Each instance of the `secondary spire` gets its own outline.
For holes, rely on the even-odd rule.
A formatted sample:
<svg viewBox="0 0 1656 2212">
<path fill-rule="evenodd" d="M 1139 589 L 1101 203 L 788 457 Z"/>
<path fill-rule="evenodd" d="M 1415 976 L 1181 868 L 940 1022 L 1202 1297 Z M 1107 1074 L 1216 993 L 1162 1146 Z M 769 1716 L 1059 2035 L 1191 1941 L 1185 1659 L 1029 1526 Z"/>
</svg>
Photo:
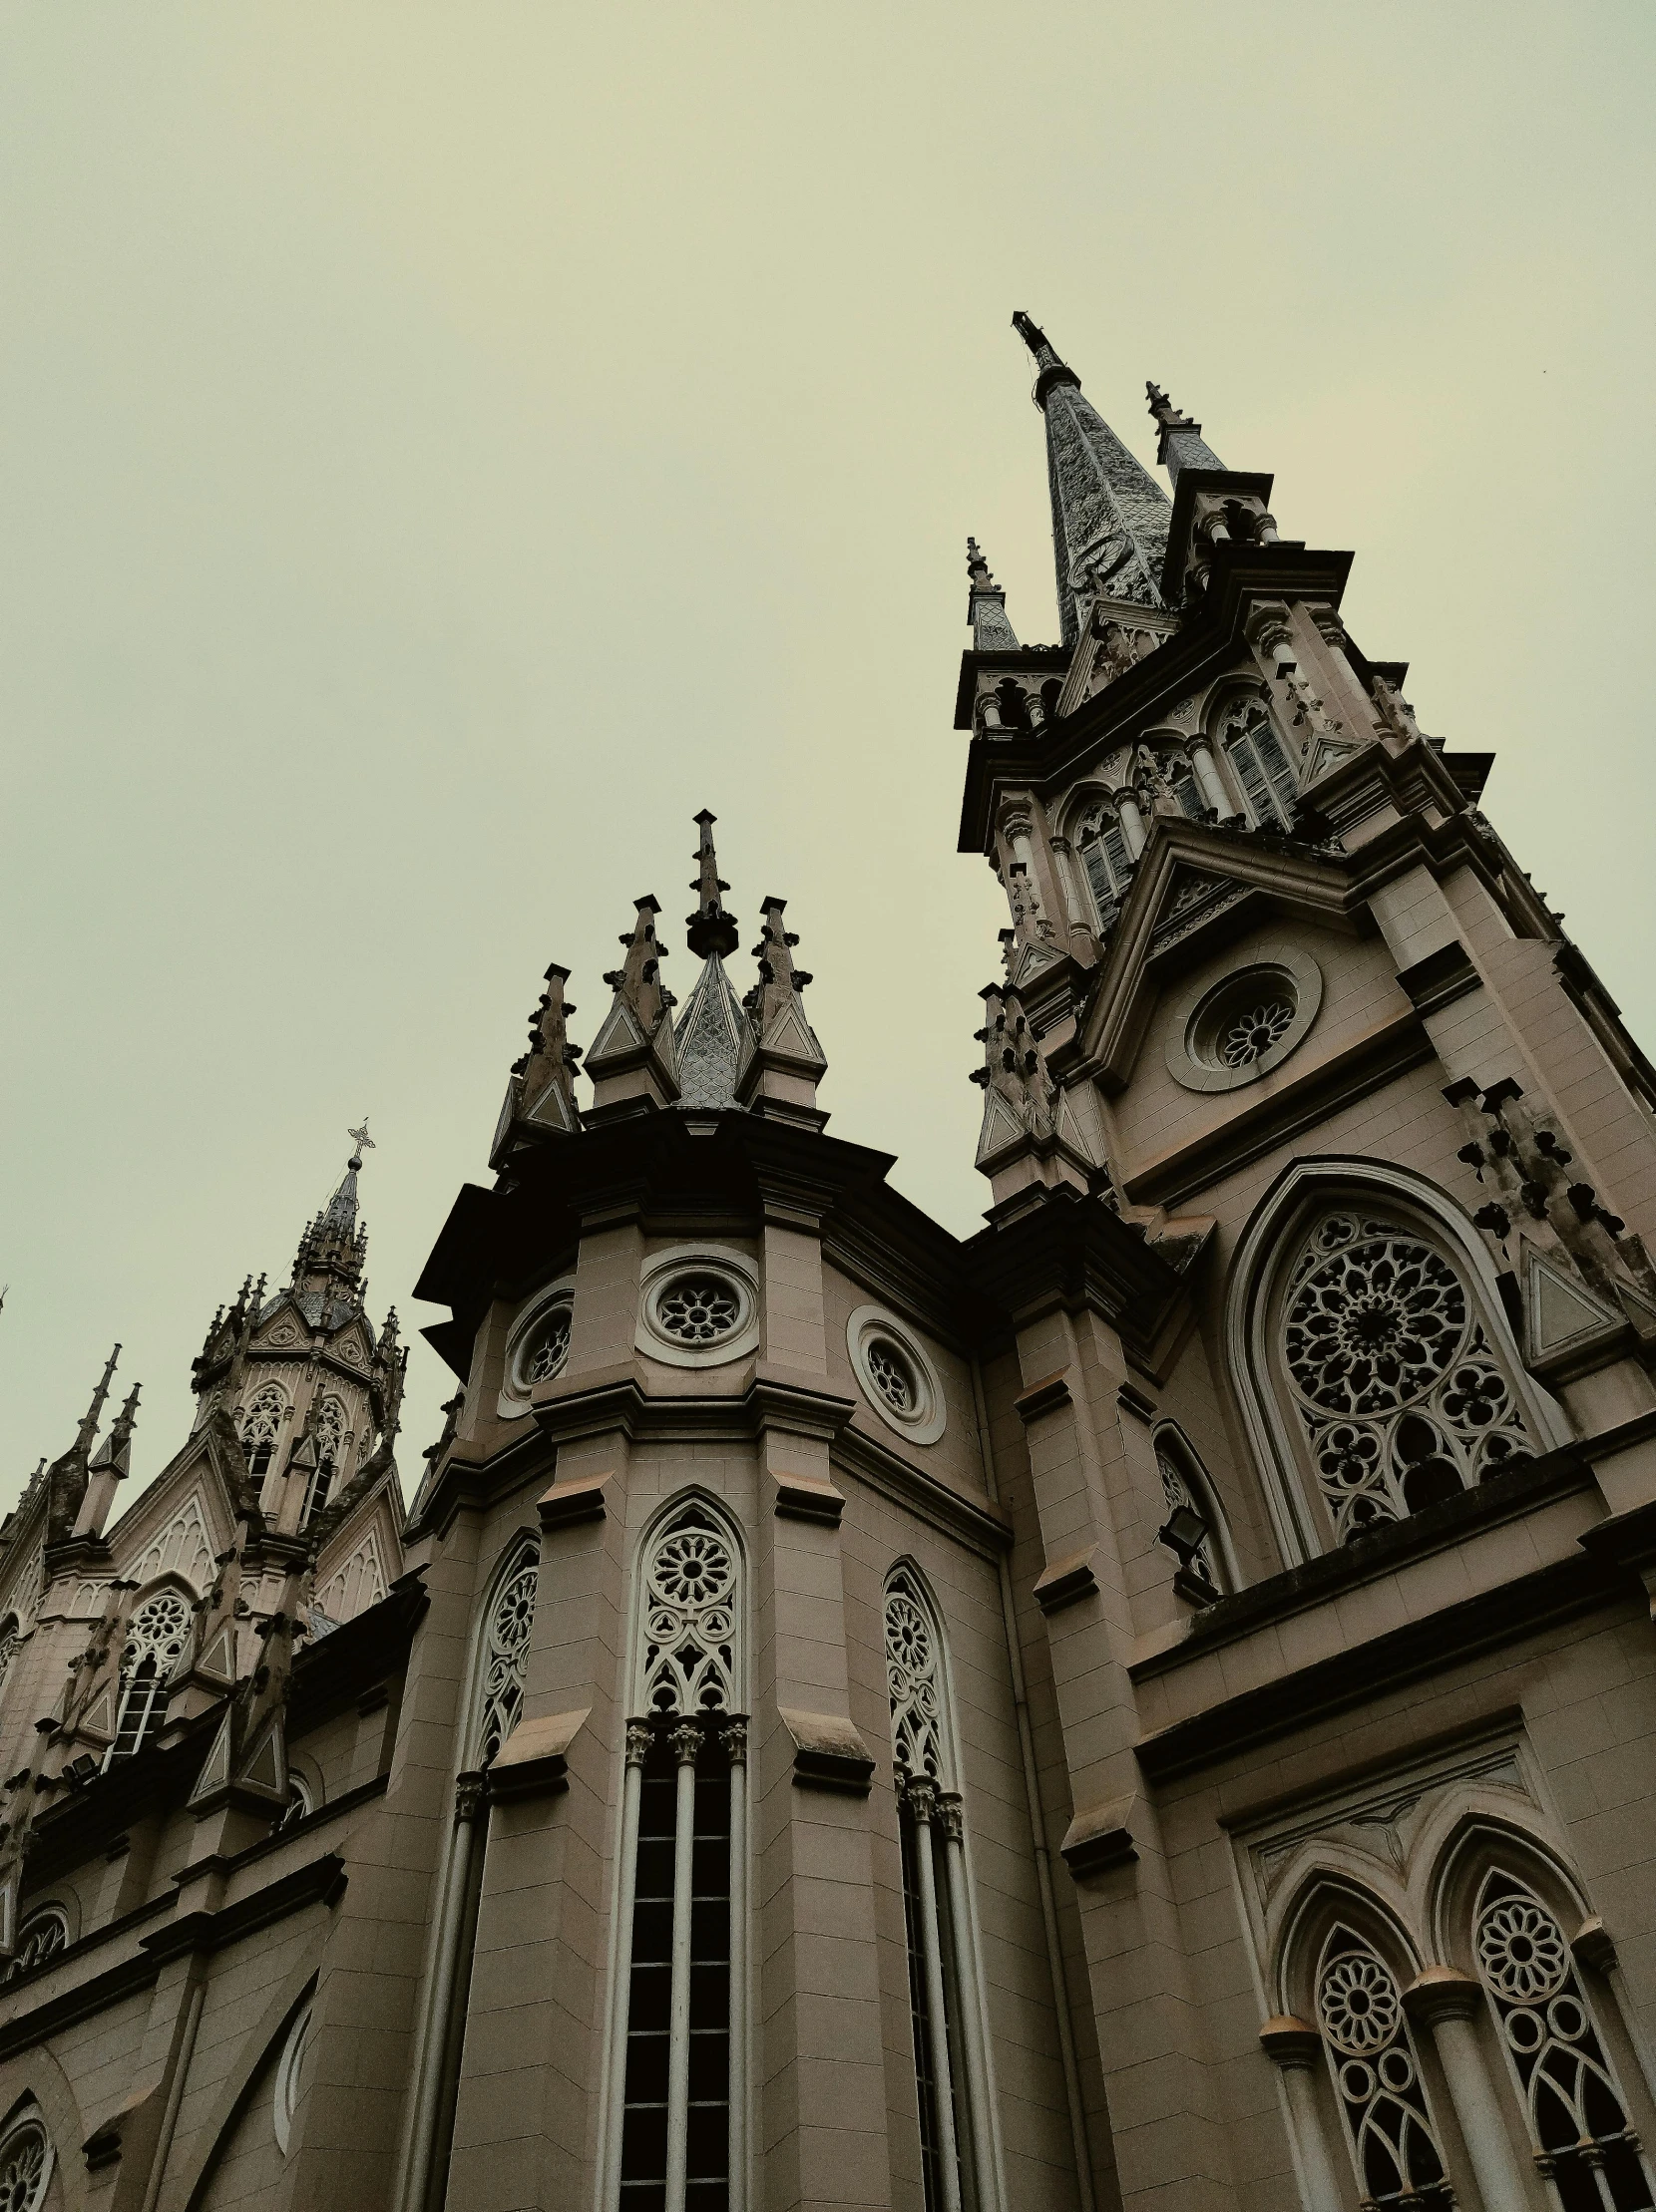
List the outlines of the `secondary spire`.
<svg viewBox="0 0 1656 2212">
<path fill-rule="evenodd" d="M 970 589 L 968 616 L 974 635 L 974 649 L 981 651 L 1017 650 L 1020 642 L 1005 610 L 1006 592 L 997 583 L 975 538 L 969 537 L 967 543 Z"/>
<path fill-rule="evenodd" d="M 1202 424 L 1193 421 L 1173 404 L 1166 392 L 1148 380 L 1145 387 L 1151 415 L 1158 425 L 1158 463 L 1165 468 L 1175 489 L 1181 472 L 1186 468 L 1207 469 L 1223 473 L 1224 464 L 1201 437 Z"/>
<path fill-rule="evenodd" d="M 698 875 L 688 887 L 698 893 L 697 911 L 685 919 L 688 949 L 702 959 L 712 955 L 729 956 L 739 945 L 739 929 L 736 919 L 723 908 L 721 894 L 731 887 L 718 876 L 715 850 L 711 832 L 717 818 L 705 808 L 694 817 L 700 831 L 697 852 Z"/>
<path fill-rule="evenodd" d="M 1073 644 L 1079 634 L 1079 599 L 1099 595 L 1150 606 L 1162 605 L 1158 582 L 1165 554 L 1171 508 L 1160 488 L 1081 393 L 1079 376 L 1060 359 L 1044 332 L 1022 310 L 1012 320 L 1038 365 L 1034 397 L 1045 420 L 1058 602 L 1064 644 Z"/>
</svg>

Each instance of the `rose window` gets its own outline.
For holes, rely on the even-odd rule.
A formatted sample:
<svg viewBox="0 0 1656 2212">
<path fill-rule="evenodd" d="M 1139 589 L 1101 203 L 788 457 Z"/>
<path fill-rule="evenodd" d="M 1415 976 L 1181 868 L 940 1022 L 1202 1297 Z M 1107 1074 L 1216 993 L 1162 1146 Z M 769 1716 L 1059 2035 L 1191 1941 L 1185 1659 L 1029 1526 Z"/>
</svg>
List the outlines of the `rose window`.
<svg viewBox="0 0 1656 2212">
<path fill-rule="evenodd" d="M 877 1338 L 867 1343 L 865 1358 L 870 1377 L 886 1402 L 899 1414 L 909 1414 L 915 1409 L 918 1395 L 913 1374 L 907 1360 L 898 1348 L 887 1339 Z"/>
<path fill-rule="evenodd" d="M 733 1285 L 718 1276 L 696 1273 L 675 1278 L 658 1296 L 656 1306 L 657 1324 L 665 1335 L 687 1346 L 702 1346 L 730 1333 L 741 1319 L 741 1300 Z"/>
<path fill-rule="evenodd" d="M 1531 1445 L 1515 1392 L 1478 1318 L 1470 1291 L 1445 1252 L 1396 1223 L 1335 1213 L 1317 1226 L 1292 1274 L 1280 1344 L 1321 1491 L 1342 1541 L 1371 1526 L 1413 1514 L 1531 1459 Z"/>
<path fill-rule="evenodd" d="M 1217 1041 L 1218 1056 L 1226 1067 L 1244 1068 L 1262 1058 L 1289 1030 L 1295 1017 L 1296 1007 L 1286 997 L 1272 997 L 1259 1003 L 1230 1018 Z"/>
</svg>

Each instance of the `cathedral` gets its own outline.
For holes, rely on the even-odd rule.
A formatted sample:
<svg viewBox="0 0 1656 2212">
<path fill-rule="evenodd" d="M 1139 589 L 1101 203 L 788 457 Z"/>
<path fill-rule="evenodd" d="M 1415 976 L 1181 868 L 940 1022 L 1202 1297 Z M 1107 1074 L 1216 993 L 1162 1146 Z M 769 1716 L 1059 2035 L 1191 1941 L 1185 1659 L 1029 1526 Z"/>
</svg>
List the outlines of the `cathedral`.
<svg viewBox="0 0 1656 2212">
<path fill-rule="evenodd" d="M 1636 2212 L 1656 2199 L 1656 1070 L 1479 804 L 1492 760 L 1421 730 L 1400 661 L 1369 657 L 1341 616 L 1351 558 L 1283 534 L 1268 474 L 1233 470 L 1153 384 L 1159 478 L 1139 464 L 1039 328 L 1018 314 L 1043 426 L 1056 567 L 1057 642 L 1026 645 L 975 542 L 955 717 L 965 769 L 959 847 L 996 870 L 1009 911 L 979 1032 L 985 1227 L 963 1243 L 894 1191 L 888 1156 L 835 1138 L 816 1099 L 826 1064 L 784 900 L 728 894 L 704 812 L 683 937 L 639 897 L 583 1050 L 552 964 L 477 1182 L 459 1191 L 414 1291 L 455 1387 L 417 1483 L 394 1460 L 405 1351 L 364 1309 L 363 1130 L 279 1290 L 249 1280 L 205 1333 L 193 1430 L 142 1496 L 123 1499 L 139 1405 L 110 1360 L 68 1450 L 36 1472 L 0 1540 L 0 2212 Z"/>
</svg>

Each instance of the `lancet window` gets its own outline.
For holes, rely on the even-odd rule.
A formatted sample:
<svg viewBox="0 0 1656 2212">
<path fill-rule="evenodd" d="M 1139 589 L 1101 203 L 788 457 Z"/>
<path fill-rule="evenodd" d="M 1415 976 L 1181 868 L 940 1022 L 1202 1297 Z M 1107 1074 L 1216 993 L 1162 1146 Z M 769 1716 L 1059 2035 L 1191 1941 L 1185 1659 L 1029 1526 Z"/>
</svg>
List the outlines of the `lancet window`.
<svg viewBox="0 0 1656 2212">
<path fill-rule="evenodd" d="M 1445 2212 L 1454 2204 L 1396 1977 L 1370 1944 L 1343 1926 L 1334 1930 L 1324 1950 L 1317 1978 L 1317 2008 L 1334 2084 L 1366 2205 L 1420 2207 L 1422 2212 Z"/>
<path fill-rule="evenodd" d="M 885 1647 L 897 1786 L 923 2189 L 926 2212 L 988 2212 L 1000 2202 L 990 2119 L 986 2040 L 978 1990 L 962 1800 L 955 1782 L 943 1654 L 936 1613 L 914 1571 L 900 1567 L 888 1581 L 884 1611 Z"/>
<path fill-rule="evenodd" d="M 481 1655 L 480 1711 L 474 1764 L 481 1769 L 493 1761 L 515 1725 L 520 1712 L 539 1579 L 539 1550 L 533 1543 L 526 1543 L 498 1585 L 484 1631 Z"/>
<path fill-rule="evenodd" d="M 6 1617 L 0 1628 L 0 1685 L 2 1685 L 17 1653 L 19 1642 L 19 1630 L 15 1615 Z"/>
<path fill-rule="evenodd" d="M 1222 746 L 1241 787 L 1256 827 L 1287 827 L 1291 824 L 1299 789 L 1294 771 L 1264 708 L 1255 704 L 1242 710 L 1225 729 Z"/>
<path fill-rule="evenodd" d="M 287 1407 L 286 1397 L 279 1385 L 268 1383 L 258 1389 L 243 1411 L 240 1433 L 241 1445 L 251 1476 L 260 1477 L 269 1469 Z"/>
<path fill-rule="evenodd" d="M 1354 1207 L 1330 1212 L 1318 1221 L 1293 1264 L 1279 1319 L 1278 1348 L 1297 1424 L 1337 1540 L 1345 1542 L 1369 1526 L 1406 1517 L 1530 1458 L 1534 1444 L 1491 1322 L 1481 1309 L 1464 1268 L 1439 1241 L 1396 1216 Z"/>
<path fill-rule="evenodd" d="M 14 1980 L 42 1965 L 65 1949 L 69 1939 L 67 1918 L 60 1907 L 47 1907 L 31 1916 L 21 1927 L 16 1951 L 5 1979 Z M 0 2212 L 4 2212 L 4 2202 L 0 2198 Z"/>
<path fill-rule="evenodd" d="M 309 1478 L 299 1526 L 307 1527 L 314 1516 L 325 1507 L 343 1463 L 348 1438 L 346 1407 L 338 1395 L 330 1394 L 322 1399 L 318 1415 L 315 1441 L 318 1461 Z"/>
<path fill-rule="evenodd" d="M 636 1717 L 627 1723 L 621 1833 L 621 1944 L 612 2063 L 609 2157 L 613 2203 L 628 2212 L 734 2212 L 743 2199 L 746 2129 L 742 2060 L 746 1966 L 746 1724 L 739 1703 L 743 1600 L 742 1562 L 733 1534 L 711 1507 L 692 1500 L 668 1516 L 647 1539 L 639 1563 Z"/>
<path fill-rule="evenodd" d="M 1133 856 L 1117 812 L 1108 806 L 1091 812 L 1083 821 L 1076 845 L 1101 923 L 1106 924 L 1130 884 Z"/>
<path fill-rule="evenodd" d="M 1564 1935 L 1555 1917 L 1532 1891 L 1498 1869 L 1487 1877 L 1479 1895 L 1472 1942 L 1477 1969 L 1498 2024 L 1508 2071 L 1523 2109 L 1524 2123 L 1535 2165 L 1551 2186 L 1562 2212 L 1642 2212 L 1653 2204 L 1652 2177 Z"/>
<path fill-rule="evenodd" d="M 115 1738 L 108 1756 L 111 1761 L 138 1753 L 158 1734 L 166 1719 L 169 1681 L 189 1635 L 193 1616 L 191 1607 L 179 1591 L 168 1589 L 156 1593 L 134 1612 L 120 1661 L 120 1700 Z"/>
</svg>

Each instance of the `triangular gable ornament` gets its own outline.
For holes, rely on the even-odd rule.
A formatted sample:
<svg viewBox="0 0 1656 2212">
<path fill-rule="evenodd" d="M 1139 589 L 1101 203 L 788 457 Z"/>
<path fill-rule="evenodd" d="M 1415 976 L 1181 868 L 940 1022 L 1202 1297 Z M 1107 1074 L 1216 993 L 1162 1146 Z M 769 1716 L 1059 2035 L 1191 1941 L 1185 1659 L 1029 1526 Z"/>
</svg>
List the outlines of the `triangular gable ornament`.
<svg viewBox="0 0 1656 2212">
<path fill-rule="evenodd" d="M 1525 1282 L 1525 1359 L 1530 1364 L 1544 1363 L 1563 1352 L 1577 1350 L 1596 1337 L 1618 1333 L 1627 1325 L 1623 1314 L 1602 1302 L 1575 1277 L 1566 1273 L 1531 1245 L 1528 1255 Z"/>
</svg>

